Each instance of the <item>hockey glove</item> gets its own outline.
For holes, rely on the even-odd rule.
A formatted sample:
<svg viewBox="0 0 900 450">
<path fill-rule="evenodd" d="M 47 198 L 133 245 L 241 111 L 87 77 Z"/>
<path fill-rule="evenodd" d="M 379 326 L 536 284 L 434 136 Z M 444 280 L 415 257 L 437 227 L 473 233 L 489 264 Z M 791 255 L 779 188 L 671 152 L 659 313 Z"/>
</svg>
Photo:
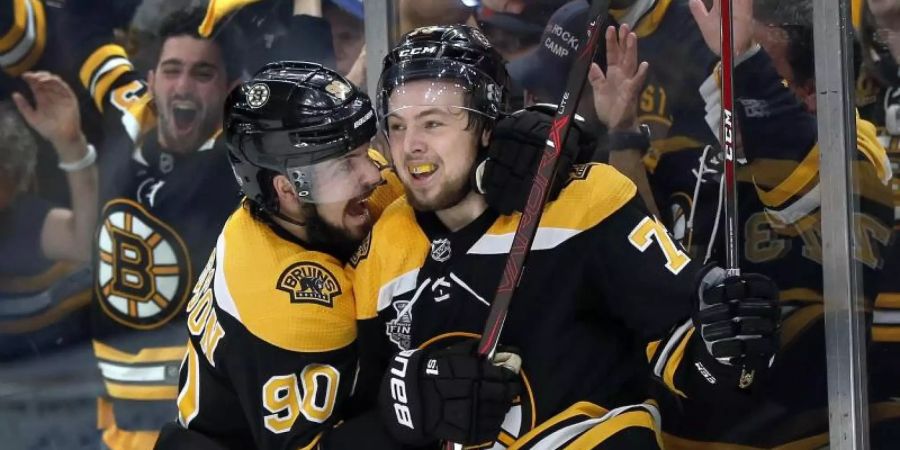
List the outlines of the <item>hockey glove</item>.
<svg viewBox="0 0 900 450">
<path fill-rule="evenodd" d="M 395 355 L 384 378 L 379 395 L 379 401 L 382 417 L 390 433 L 401 442 L 412 445 L 422 445 L 439 440 L 465 444 L 478 444 L 492 441 L 497 438 L 503 420 L 514 399 L 522 390 L 518 371 L 521 361 L 515 353 L 497 353 L 494 363 L 475 355 L 476 339 L 467 341 L 442 349 L 429 349 L 405 351 Z"/>
<path fill-rule="evenodd" d="M 742 368 L 738 383 L 741 388 L 749 387 L 753 382 L 755 370 L 770 368 L 778 345 L 778 333 L 780 326 L 780 312 L 777 287 L 772 280 L 762 274 L 743 274 L 739 276 L 726 278 L 724 269 L 712 266 L 704 275 L 699 287 L 699 307 L 694 316 L 694 325 L 700 332 L 708 353 L 722 365 Z"/>
<path fill-rule="evenodd" d="M 526 202 L 548 138 L 555 112 L 555 107 L 551 105 L 537 105 L 521 110 L 499 120 L 493 129 L 486 159 L 479 164 L 474 174 L 473 182 L 476 190 L 485 196 L 487 203 L 501 214 L 508 215 L 515 211 L 522 211 Z M 582 128 L 583 119 L 577 116 L 571 127 L 565 143 L 565 149 L 561 152 L 558 173 L 566 175 L 556 177 L 550 188 L 549 200 L 556 200 L 569 178 L 573 163 L 584 163 L 593 161 L 597 141 L 596 137 Z"/>
</svg>

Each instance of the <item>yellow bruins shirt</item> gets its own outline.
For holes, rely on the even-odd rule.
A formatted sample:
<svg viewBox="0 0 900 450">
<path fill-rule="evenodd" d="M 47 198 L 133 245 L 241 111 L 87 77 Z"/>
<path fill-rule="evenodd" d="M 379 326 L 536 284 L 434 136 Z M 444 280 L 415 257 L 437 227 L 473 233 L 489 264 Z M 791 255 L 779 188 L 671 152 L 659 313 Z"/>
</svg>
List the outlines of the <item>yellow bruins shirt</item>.
<svg viewBox="0 0 900 450">
<path fill-rule="evenodd" d="M 560 197 L 545 208 L 520 285 L 513 300 L 500 343 L 521 350 L 526 391 L 509 413 L 498 443 L 505 447 L 544 421 L 582 400 L 612 408 L 644 400 L 648 358 L 654 375 L 677 392 L 690 396 L 685 383 L 694 370 L 684 370 L 698 340 L 689 318 L 694 307 L 694 280 L 698 269 L 658 221 L 645 213 L 632 183 L 608 165 L 597 164 L 577 167 Z M 403 198 L 390 205 L 348 267 L 356 297 L 362 359 L 386 362 L 391 353 L 429 345 L 445 345 L 449 340 L 481 332 L 521 215 L 499 216 L 490 210 L 456 233 L 446 229 L 433 213 L 415 212 Z"/>
<path fill-rule="evenodd" d="M 341 406 L 351 393 L 357 366 L 354 346 L 356 331 L 353 292 L 339 260 L 326 253 L 310 249 L 280 228 L 256 220 L 245 206 L 238 209 L 228 220 L 186 306 L 189 344 L 179 375 L 178 420 L 181 425 L 219 441 L 230 448 L 304 448 L 317 442 L 321 430 L 332 425 Z"/>
</svg>

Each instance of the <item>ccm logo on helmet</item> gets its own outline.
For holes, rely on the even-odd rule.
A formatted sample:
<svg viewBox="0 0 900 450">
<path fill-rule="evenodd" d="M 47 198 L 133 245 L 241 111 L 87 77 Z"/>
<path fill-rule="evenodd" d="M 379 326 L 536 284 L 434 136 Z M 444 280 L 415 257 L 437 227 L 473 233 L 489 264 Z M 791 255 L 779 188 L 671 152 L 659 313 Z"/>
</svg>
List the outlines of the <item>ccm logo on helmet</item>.
<svg viewBox="0 0 900 450">
<path fill-rule="evenodd" d="M 406 393 L 406 384 L 404 380 L 408 366 L 409 358 L 416 350 L 409 350 L 398 353 L 394 358 L 393 364 L 390 370 L 391 375 L 390 384 L 390 388 L 391 396 L 394 401 L 393 407 L 397 419 L 399 423 L 411 429 L 415 429 L 412 421 L 411 412 L 408 405 L 408 401 Z"/>
<path fill-rule="evenodd" d="M 438 46 L 430 46 L 428 47 L 420 47 L 409 49 L 400 50 L 398 53 L 398 56 L 403 57 L 416 55 L 437 54 Z"/>
<path fill-rule="evenodd" d="M 354 122 L 353 127 L 355 129 L 359 128 L 360 126 L 370 119 L 373 115 L 373 111 L 370 110 L 361 118 Z"/>
</svg>

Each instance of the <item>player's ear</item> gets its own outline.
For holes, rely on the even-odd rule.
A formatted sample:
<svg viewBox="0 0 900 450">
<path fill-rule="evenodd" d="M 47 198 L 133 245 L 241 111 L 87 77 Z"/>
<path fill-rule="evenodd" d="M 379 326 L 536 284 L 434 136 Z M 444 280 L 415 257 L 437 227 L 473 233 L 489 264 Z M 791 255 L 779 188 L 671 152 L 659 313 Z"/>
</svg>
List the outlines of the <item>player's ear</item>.
<svg viewBox="0 0 900 450">
<path fill-rule="evenodd" d="M 280 203 L 294 203 L 297 199 L 297 195 L 291 182 L 285 175 L 276 175 L 272 180 L 273 189 L 278 198 Z"/>
</svg>

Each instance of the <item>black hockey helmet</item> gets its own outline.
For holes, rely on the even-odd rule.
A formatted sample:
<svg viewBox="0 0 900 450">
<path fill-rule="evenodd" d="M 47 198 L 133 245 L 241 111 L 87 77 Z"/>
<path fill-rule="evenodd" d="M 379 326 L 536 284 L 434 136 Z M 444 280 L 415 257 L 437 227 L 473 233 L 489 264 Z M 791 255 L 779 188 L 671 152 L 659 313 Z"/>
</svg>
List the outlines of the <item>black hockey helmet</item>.
<svg viewBox="0 0 900 450">
<path fill-rule="evenodd" d="M 506 109 L 508 76 L 503 58 L 491 45 L 485 36 L 476 28 L 466 25 L 425 26 L 414 30 L 401 37 L 399 44 L 394 47 L 384 59 L 377 97 L 377 112 L 382 119 L 401 107 L 414 105 L 388 105 L 391 94 L 408 82 L 429 79 L 454 85 L 465 92 L 467 104 L 459 106 L 495 120 Z M 429 94 L 436 96 L 447 90 L 436 86 Z M 431 99 L 423 98 L 419 105 L 427 105 Z"/>
<path fill-rule="evenodd" d="M 372 164 L 369 159 L 344 157 L 355 149 L 369 142 L 377 131 L 376 118 L 368 97 L 338 73 L 314 63 L 285 61 L 267 64 L 254 75 L 252 79 L 235 88 L 225 101 L 224 131 L 232 167 L 245 196 L 261 205 L 267 205 L 267 199 L 260 175 L 267 170 L 284 175 L 292 181 L 301 200 L 316 203 L 346 200 L 361 194 L 364 187 L 355 188 L 353 179 L 340 189 L 316 189 L 317 176 L 335 177 L 342 173 L 352 175 L 353 171 L 339 171 L 349 168 L 345 164 Z M 343 168 L 329 167 L 345 163 Z"/>
</svg>

